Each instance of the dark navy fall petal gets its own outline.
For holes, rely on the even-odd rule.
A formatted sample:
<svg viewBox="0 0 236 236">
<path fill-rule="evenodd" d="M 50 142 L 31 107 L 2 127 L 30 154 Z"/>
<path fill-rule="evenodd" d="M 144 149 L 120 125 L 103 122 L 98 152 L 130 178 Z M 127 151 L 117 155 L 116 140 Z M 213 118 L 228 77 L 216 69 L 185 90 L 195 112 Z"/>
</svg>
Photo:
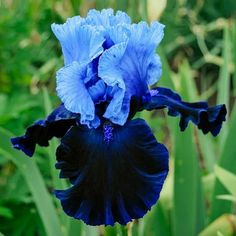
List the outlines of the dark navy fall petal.
<svg viewBox="0 0 236 236">
<path fill-rule="evenodd" d="M 78 114 L 72 113 L 67 110 L 64 106 L 65 105 L 61 105 L 55 109 L 45 120 L 37 120 L 34 124 L 27 128 L 25 135 L 18 137 L 12 138 L 11 141 L 14 148 L 21 150 L 27 155 L 31 157 L 34 153 L 36 145 L 37 144 L 41 146 L 49 146 L 49 141 L 53 136 L 60 138 L 64 136 L 64 135 L 72 125 L 75 125 Z"/>
<path fill-rule="evenodd" d="M 158 143 L 145 121 L 140 119 L 129 121 L 123 126 L 114 126 L 108 123 L 104 128 L 90 129 L 82 127 L 72 127 L 61 140 L 61 143 L 56 152 L 57 160 L 56 168 L 61 169 L 60 177 L 71 179 L 72 187 L 66 190 L 56 190 L 55 193 L 60 200 L 64 210 L 68 215 L 81 220 L 90 225 L 112 225 L 116 222 L 124 225 L 133 219 L 141 218 L 157 201 L 165 179 L 168 172 L 168 152 L 164 145 Z"/>
<path fill-rule="evenodd" d="M 190 103 L 182 101 L 181 97 L 176 93 L 175 93 L 169 89 L 165 88 L 158 87 L 150 91 L 151 96 L 143 96 L 143 105 L 142 109 L 150 110 L 157 109 L 168 108 L 168 115 L 173 116 L 180 116 L 180 123 L 179 123 L 181 131 L 184 131 L 187 126 L 189 121 L 191 121 L 205 134 L 211 132 L 214 137 L 219 133 L 223 123 L 226 119 L 226 115 L 227 111 L 225 105 L 219 105 L 211 107 L 208 106 L 207 102 L 202 102 Z"/>
</svg>

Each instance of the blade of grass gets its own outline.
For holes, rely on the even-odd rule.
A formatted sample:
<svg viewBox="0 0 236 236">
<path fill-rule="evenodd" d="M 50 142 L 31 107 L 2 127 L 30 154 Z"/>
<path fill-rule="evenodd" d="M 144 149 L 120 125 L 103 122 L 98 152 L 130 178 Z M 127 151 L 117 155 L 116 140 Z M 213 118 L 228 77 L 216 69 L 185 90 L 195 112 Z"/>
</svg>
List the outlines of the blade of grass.
<svg viewBox="0 0 236 236">
<path fill-rule="evenodd" d="M 175 156 L 174 188 L 174 212 L 173 217 L 174 229 L 174 235 L 177 236 L 187 235 L 190 236 L 195 236 L 199 232 L 199 228 L 201 228 L 203 223 L 202 224 L 203 213 L 199 214 L 199 210 L 202 211 L 203 205 L 200 189 L 200 178 L 199 169 L 196 152 L 192 139 L 193 135 L 192 129 L 190 127 L 183 133 L 179 134 L 179 130 L 174 133 L 179 138 L 176 138 L 174 157 Z M 196 224 L 200 216 L 200 225 Z"/>
<path fill-rule="evenodd" d="M 36 164 L 34 159 L 27 158 L 20 152 L 13 149 L 10 144 L 10 138 L 15 136 L 4 129 L 0 128 L 0 137 L 1 135 L 0 144 L 0 151 L 3 155 L 6 158 L 14 163 L 20 171 L 24 178 L 27 184 L 32 195 L 45 229 L 48 236 L 63 236 L 60 223 L 51 199 L 49 194 L 47 190 L 40 172 Z"/>
<path fill-rule="evenodd" d="M 55 139 L 54 139 L 50 141 L 50 144 L 48 148 L 47 149 L 49 157 L 48 159 L 49 159 L 50 170 L 53 181 L 53 186 L 54 188 L 63 189 L 69 186 L 65 180 L 66 179 L 59 179 L 59 177 L 58 170 L 56 170 L 55 165 L 55 153 L 56 149 L 59 144 L 57 140 Z M 46 87 L 43 87 L 42 91 L 43 93 L 44 108 L 46 116 L 50 114 L 52 111 L 53 110 L 48 91 Z"/>
<path fill-rule="evenodd" d="M 218 218 L 211 224 L 206 227 L 199 235 L 200 236 L 220 235 L 231 236 L 235 235 L 236 216 L 234 215 L 228 215 L 226 214 Z M 217 233 L 219 232 L 220 234 Z"/>
<path fill-rule="evenodd" d="M 170 227 L 168 220 L 166 218 L 164 206 L 163 206 L 160 201 L 158 204 L 154 206 L 151 212 L 145 217 L 144 222 L 144 232 L 143 236 L 153 236 L 160 235 L 171 236 Z"/>
<path fill-rule="evenodd" d="M 117 2 L 117 10 L 127 11 L 128 5 L 128 1 L 126 0 L 120 0 L 118 1 Z"/>
<path fill-rule="evenodd" d="M 127 227 L 126 225 L 125 227 L 118 224 L 113 225 L 115 226 L 108 226 L 104 228 L 104 235 L 107 236 L 128 236 L 128 227 L 130 227 L 129 223 Z"/>
<path fill-rule="evenodd" d="M 218 90 L 217 103 L 220 104 L 224 103 L 229 110 L 229 103 L 230 93 L 229 95 L 230 89 L 230 73 L 229 66 L 231 62 L 231 44 L 229 30 L 228 26 L 225 26 L 224 29 L 223 48 L 223 64 L 220 69 L 220 74 L 218 82 Z M 222 129 L 220 137 L 220 146 L 223 147 L 224 142 L 226 138 L 228 130 L 228 127 L 227 122 L 224 126 L 224 129 Z"/>
<path fill-rule="evenodd" d="M 235 168 L 236 164 L 236 160 L 235 156 L 236 152 L 236 147 L 235 143 L 236 137 L 236 105 L 234 105 L 234 108 L 231 114 L 230 121 L 228 121 L 229 131 L 229 132 L 224 143 L 224 145 L 220 153 L 220 157 L 218 160 L 217 165 L 233 173 L 234 174 L 236 174 L 236 170 Z M 217 180 L 215 181 L 214 190 L 212 196 L 212 202 L 210 220 L 212 221 L 219 217 L 221 215 L 225 213 L 231 213 L 232 211 L 232 203 L 228 202 L 223 202 L 217 199 L 216 196 L 224 194 L 227 194 L 227 191 L 223 185 Z"/>
<path fill-rule="evenodd" d="M 236 197 L 235 197 L 231 195 L 218 195 L 217 198 L 218 199 L 229 201 L 236 203 Z"/>
<path fill-rule="evenodd" d="M 175 88 L 172 78 L 172 73 L 166 57 L 166 54 L 163 48 L 159 46 L 158 53 L 160 56 L 162 63 L 162 71 L 163 69 L 162 77 L 158 83 L 159 86 L 161 86 L 169 88 L 174 90 Z M 167 116 L 166 119 L 167 119 L 167 123 L 169 130 L 174 130 L 177 124 L 175 119 L 172 117 Z M 175 136 L 173 135 L 171 135 L 171 143 L 174 144 L 175 142 Z"/>
<path fill-rule="evenodd" d="M 236 196 L 236 175 L 232 174 L 231 172 L 227 171 L 224 169 L 218 166 L 215 167 L 215 172 L 216 176 L 224 186 L 225 186 L 229 193 L 231 193 L 235 198 Z"/>
<path fill-rule="evenodd" d="M 70 0 L 71 5 L 73 10 L 73 14 L 75 15 L 78 15 L 79 13 L 80 7 L 82 0 Z"/>
<path fill-rule="evenodd" d="M 197 156 L 196 148 L 194 144 L 194 139 L 193 130 L 189 126 L 184 133 L 179 134 L 179 128 L 176 124 L 176 129 L 173 135 L 175 135 L 175 150 L 174 154 L 175 158 L 174 179 L 174 226 L 174 235 L 177 236 L 186 235 L 191 236 L 195 236 L 203 227 L 205 219 L 204 205 L 202 191 L 201 181 L 200 176 L 201 176 Z M 197 96 L 195 86 L 191 74 L 190 68 L 187 62 L 184 62 L 180 68 L 179 74 L 181 81 L 182 95 L 184 99 L 190 100 L 192 96 Z"/>
<path fill-rule="evenodd" d="M 208 172 L 209 173 L 213 172 L 214 168 L 214 166 L 216 159 L 216 155 L 214 149 L 214 144 L 211 137 L 208 135 L 204 135 L 203 133 L 199 132 L 198 133 L 198 139 L 201 151 L 204 161 L 204 166 Z"/>
<path fill-rule="evenodd" d="M 50 169 L 51 174 L 53 182 L 53 188 L 58 189 L 65 189 L 69 187 L 69 186 L 66 180 L 64 179 L 59 178 L 58 170 L 55 167 L 55 153 L 57 148 L 59 144 L 57 140 L 55 139 L 51 139 L 49 147 L 47 147 L 48 157 Z M 81 231 L 82 229 L 82 225 L 81 227 L 80 222 L 75 223 L 73 219 L 69 218 L 62 210 L 61 211 L 62 214 L 59 215 L 61 219 L 63 227 L 63 228 L 67 233 L 68 231 L 68 235 L 72 235 L 71 230 L 76 229 L 78 230 L 76 231 Z M 53 110 L 52 105 L 48 91 L 46 87 L 43 87 L 42 92 L 43 92 L 43 96 L 44 106 L 46 116 L 50 114 Z M 61 205 L 59 201 L 55 198 L 55 202 L 58 208 L 61 210 Z"/>
<path fill-rule="evenodd" d="M 101 235 L 99 232 L 99 227 L 97 227 L 85 225 L 84 230 L 84 235 L 87 236 L 98 236 L 100 234 Z"/>
<path fill-rule="evenodd" d="M 196 85 L 193 79 L 193 74 L 191 70 L 190 66 L 187 61 L 184 61 L 182 67 L 185 68 L 181 71 L 182 75 L 182 78 L 184 78 L 183 82 L 181 84 L 181 88 L 182 94 L 186 93 L 186 100 L 189 100 L 193 102 L 199 100 L 199 98 L 197 90 Z M 200 132 L 197 132 L 197 135 L 201 151 L 203 155 L 204 163 L 205 166 L 209 172 L 212 172 L 213 170 L 214 165 L 215 161 L 215 157 L 214 146 L 211 137 L 205 135 Z M 188 92 L 183 92 L 186 91 Z"/>
<path fill-rule="evenodd" d="M 235 44 L 236 40 L 236 22 L 234 21 L 232 25 L 231 32 L 232 30 L 232 48 L 233 62 L 234 68 L 233 79 L 234 95 L 235 97 L 236 95 L 236 42 Z"/>
<path fill-rule="evenodd" d="M 96 0 L 96 8 L 102 10 L 100 9 L 108 8 L 109 0 Z"/>
<path fill-rule="evenodd" d="M 128 12 L 131 17 L 133 22 L 135 22 L 139 20 L 138 12 L 139 0 L 130 0 L 129 3 L 129 5 Z"/>
<path fill-rule="evenodd" d="M 147 0 L 140 0 L 140 6 L 141 12 L 140 13 L 142 17 L 143 20 L 148 21 L 147 8 Z"/>
<path fill-rule="evenodd" d="M 84 227 L 82 222 L 78 220 L 74 219 L 70 219 L 70 225 L 68 231 L 68 236 L 74 236 L 83 235 L 83 233 Z"/>
</svg>

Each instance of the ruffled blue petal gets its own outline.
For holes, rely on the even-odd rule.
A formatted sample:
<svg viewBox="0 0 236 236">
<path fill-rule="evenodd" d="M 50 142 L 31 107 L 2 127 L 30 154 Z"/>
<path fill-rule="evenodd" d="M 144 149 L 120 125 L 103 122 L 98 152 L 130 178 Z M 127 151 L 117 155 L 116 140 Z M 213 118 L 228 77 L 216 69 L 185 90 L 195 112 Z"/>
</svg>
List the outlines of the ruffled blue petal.
<svg viewBox="0 0 236 236">
<path fill-rule="evenodd" d="M 117 11 L 114 17 L 111 18 L 110 21 L 111 26 L 114 26 L 120 24 L 131 24 L 131 19 L 126 13 L 121 11 Z"/>
<path fill-rule="evenodd" d="M 106 84 L 110 86 L 117 86 L 119 88 L 110 103 L 104 115 L 105 118 L 109 119 L 114 123 L 122 125 L 126 122 L 129 112 L 130 101 L 133 96 L 141 96 L 148 93 L 148 85 L 151 85 L 159 79 L 161 74 L 161 65 L 159 57 L 154 53 L 163 36 L 163 25 L 156 22 L 152 23 L 150 27 L 142 21 L 141 23 L 128 26 L 121 26 L 117 27 L 117 31 L 110 29 L 110 38 L 116 44 L 104 52 L 101 56 L 99 60 L 98 73 L 99 77 L 103 79 Z"/>
<path fill-rule="evenodd" d="M 78 15 L 77 17 L 69 18 L 65 23 L 61 25 L 53 23 L 51 27 L 56 37 L 57 37 L 61 44 L 64 57 L 65 65 L 67 65 L 75 61 L 82 63 L 87 63 L 98 56 L 104 51 L 102 45 L 105 39 L 104 39 L 102 30 L 99 30 L 99 27 L 95 28 L 89 25 L 85 25 L 83 20 Z"/>
<path fill-rule="evenodd" d="M 105 81 L 99 80 L 95 83 L 95 84 L 88 88 L 88 91 L 91 97 L 95 104 L 97 104 L 105 100 L 106 90 L 106 86 L 104 82 Z"/>
<path fill-rule="evenodd" d="M 99 63 L 98 74 L 108 86 L 115 87 L 117 88 L 110 103 L 107 108 L 106 113 L 105 111 L 104 117 L 110 120 L 111 122 L 122 125 L 125 123 L 128 116 L 129 110 L 129 101 L 124 107 L 123 102 L 126 90 L 126 86 L 121 73 L 119 69 L 119 64 L 125 52 L 128 43 L 121 43 L 117 44 L 104 52 L 100 58 Z M 128 96 L 128 100 L 131 98 Z"/>
<path fill-rule="evenodd" d="M 91 25 L 95 27 L 101 27 L 103 31 L 103 34 L 106 40 L 103 44 L 103 49 L 107 49 L 114 45 L 114 43 L 112 40 L 112 32 L 110 32 L 111 28 L 115 28 L 116 29 L 120 26 L 128 25 L 132 22 L 130 18 L 126 13 L 119 11 L 114 15 L 114 11 L 111 9 L 105 9 L 101 11 L 102 12 L 95 10 L 90 10 L 86 19 L 85 18 L 86 24 Z M 122 36 L 123 32 L 121 32 Z"/>
<path fill-rule="evenodd" d="M 80 114 L 80 123 L 89 125 L 95 118 L 95 106 L 93 101 L 87 89 L 83 80 L 87 75 L 87 67 L 83 65 L 76 62 L 73 63 L 64 67 L 57 72 L 57 86 L 56 88 L 58 95 L 64 104 L 67 109 L 72 112 Z"/>
<path fill-rule="evenodd" d="M 34 154 L 36 145 L 37 144 L 41 146 L 49 146 L 49 140 L 54 136 L 59 138 L 63 137 L 68 130 L 71 126 L 76 124 L 76 119 L 78 118 L 78 114 L 72 113 L 65 109 L 64 105 L 61 105 L 53 111 L 45 120 L 40 120 L 36 121 L 33 125 L 27 128 L 25 135 L 18 137 L 12 138 L 11 141 L 14 148 L 21 150 L 27 155 L 31 157 Z"/>
<path fill-rule="evenodd" d="M 158 46 L 164 35 L 164 25 L 157 22 L 153 22 L 150 26 L 150 28 L 146 22 L 141 22 L 138 24 L 133 24 L 130 26 L 126 26 L 126 29 L 120 29 L 126 37 L 123 35 L 124 40 L 129 36 L 128 44 L 124 56 L 121 61 L 120 68 L 122 72 L 124 81 L 131 84 L 134 82 L 139 83 L 151 85 L 157 82 L 160 77 L 161 73 L 161 63 L 159 58 L 156 53 L 156 47 Z M 115 33 L 111 37 L 116 45 L 121 42 L 120 37 L 114 37 Z M 121 31 L 119 34 L 122 35 Z"/>
<path fill-rule="evenodd" d="M 208 106 L 207 102 L 201 102 L 191 103 L 183 102 L 181 98 L 178 94 L 173 92 L 169 89 L 165 88 L 159 88 L 161 87 L 151 90 L 151 96 L 143 96 L 143 109 L 151 110 L 154 109 L 159 109 L 167 107 L 168 109 L 168 114 L 171 116 L 180 116 L 180 123 L 179 123 L 181 131 L 184 131 L 187 126 L 189 121 L 191 121 L 205 134 L 211 132 L 214 137 L 219 133 L 223 122 L 227 119 L 225 119 L 227 111 L 225 105 L 221 105 L 210 107 Z"/>
<path fill-rule="evenodd" d="M 98 26 L 102 26 L 106 29 L 112 26 L 119 24 L 129 24 L 131 23 L 131 19 L 130 18 L 126 13 L 119 11 L 114 15 L 114 13 L 113 9 L 103 9 L 102 11 L 98 11 L 93 9 L 89 11 L 86 19 L 86 23 L 90 25 Z"/>
<path fill-rule="evenodd" d="M 59 190 L 55 191 L 56 196 L 60 199 L 63 209 L 68 215 L 81 220 L 90 225 L 112 225 L 116 222 L 124 225 L 133 219 L 141 218 L 157 201 L 165 179 L 168 172 L 168 152 L 164 145 L 158 143 L 144 120 L 137 119 L 127 122 L 124 127 L 117 126 L 112 128 L 113 132 L 109 143 L 107 143 L 103 128 L 94 129 L 90 129 L 78 127 L 72 127 L 62 139 L 56 153 L 57 157 L 57 162 L 56 167 L 61 170 L 60 177 L 65 178 L 69 178 L 73 186 L 66 190 Z"/>
</svg>

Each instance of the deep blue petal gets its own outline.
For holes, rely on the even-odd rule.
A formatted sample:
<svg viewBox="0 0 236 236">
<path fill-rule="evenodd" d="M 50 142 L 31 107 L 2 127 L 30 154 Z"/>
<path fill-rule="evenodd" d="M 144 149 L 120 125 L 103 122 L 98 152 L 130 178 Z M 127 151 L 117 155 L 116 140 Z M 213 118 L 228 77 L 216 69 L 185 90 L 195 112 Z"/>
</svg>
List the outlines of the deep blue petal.
<svg viewBox="0 0 236 236">
<path fill-rule="evenodd" d="M 71 126 L 76 124 L 76 119 L 78 118 L 78 114 L 72 113 L 65 109 L 64 105 L 61 105 L 53 111 L 45 120 L 37 120 L 34 124 L 27 128 L 25 135 L 18 137 L 12 138 L 11 141 L 14 148 L 21 150 L 27 155 L 31 157 L 34 153 L 36 145 L 37 144 L 41 146 L 49 146 L 49 140 L 54 136 L 59 138 L 63 137 L 68 130 Z"/>
<path fill-rule="evenodd" d="M 211 107 L 208 106 L 207 102 L 202 102 L 190 103 L 184 102 L 178 94 L 173 92 L 169 89 L 165 88 L 159 88 L 161 87 L 151 90 L 151 96 L 143 96 L 143 109 L 151 110 L 154 109 L 159 109 L 167 107 L 168 109 L 168 114 L 171 116 L 180 116 L 180 123 L 179 123 L 181 131 L 184 131 L 187 126 L 189 121 L 191 121 L 200 129 L 201 129 L 204 134 L 211 132 L 214 137 L 219 133 L 223 123 L 226 119 L 225 118 L 227 112 L 225 105 L 219 105 Z"/>
<path fill-rule="evenodd" d="M 142 217 L 157 201 L 165 179 L 168 172 L 168 152 L 164 145 L 158 143 L 145 121 L 140 119 L 128 121 L 123 127 L 117 126 L 113 128 L 113 135 L 108 143 L 104 135 L 104 131 L 102 128 L 94 129 L 90 129 L 78 127 L 72 127 L 62 139 L 61 144 L 57 150 L 57 162 L 56 167 L 61 170 L 60 177 L 65 178 L 69 178 L 73 186 L 66 190 L 58 190 L 54 192 L 60 200 L 63 208 L 66 213 L 74 218 L 83 220 L 86 224 L 93 225 L 113 225 L 117 222 L 123 225 L 132 220 Z"/>
</svg>

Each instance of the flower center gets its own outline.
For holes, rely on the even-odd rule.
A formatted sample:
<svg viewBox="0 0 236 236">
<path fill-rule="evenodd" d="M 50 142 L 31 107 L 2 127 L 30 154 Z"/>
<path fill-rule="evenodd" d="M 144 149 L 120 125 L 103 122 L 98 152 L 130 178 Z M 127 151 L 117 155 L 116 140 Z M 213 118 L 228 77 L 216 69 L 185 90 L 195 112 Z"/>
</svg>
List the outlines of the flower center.
<svg viewBox="0 0 236 236">
<path fill-rule="evenodd" d="M 103 127 L 104 141 L 108 144 L 112 141 L 113 137 L 113 130 L 114 128 L 112 124 L 113 123 L 107 122 L 105 123 L 104 123 Z"/>
</svg>

